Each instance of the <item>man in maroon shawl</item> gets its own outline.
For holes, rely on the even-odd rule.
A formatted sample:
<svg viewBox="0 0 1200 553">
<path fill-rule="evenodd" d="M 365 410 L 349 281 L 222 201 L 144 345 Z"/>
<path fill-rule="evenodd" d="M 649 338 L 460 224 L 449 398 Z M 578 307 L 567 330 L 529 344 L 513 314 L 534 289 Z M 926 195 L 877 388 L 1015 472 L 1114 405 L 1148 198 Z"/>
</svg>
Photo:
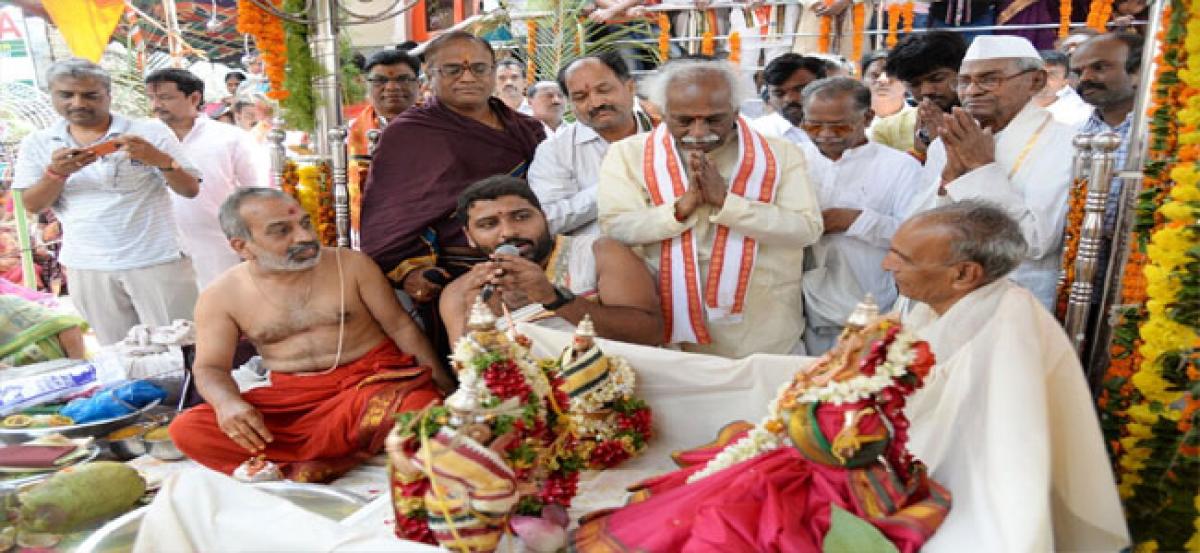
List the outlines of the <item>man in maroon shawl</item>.
<svg viewBox="0 0 1200 553">
<path fill-rule="evenodd" d="M 375 260 L 394 285 L 424 306 L 435 300 L 444 283 L 466 270 L 474 253 L 454 216 L 458 196 L 471 183 L 499 173 L 523 177 L 544 134 L 541 122 L 516 112 L 492 96 L 495 84 L 495 53 L 487 42 L 468 33 L 455 31 L 441 35 L 425 48 L 426 68 L 435 97 L 423 106 L 404 111 L 386 127 L 376 150 L 363 193 L 361 224 L 361 249 Z"/>
</svg>

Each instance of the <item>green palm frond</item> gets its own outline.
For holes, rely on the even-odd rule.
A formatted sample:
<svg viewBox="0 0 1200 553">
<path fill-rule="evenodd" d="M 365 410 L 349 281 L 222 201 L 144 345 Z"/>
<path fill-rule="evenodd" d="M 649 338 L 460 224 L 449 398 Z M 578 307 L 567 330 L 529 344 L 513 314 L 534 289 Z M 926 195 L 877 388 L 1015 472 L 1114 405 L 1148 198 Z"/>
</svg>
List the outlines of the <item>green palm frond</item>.
<svg viewBox="0 0 1200 553">
<path fill-rule="evenodd" d="M 537 47 L 534 52 L 526 52 L 526 60 L 534 63 L 537 80 L 555 80 L 559 70 L 581 56 L 619 50 L 640 61 L 657 62 L 658 54 L 655 43 L 648 39 L 654 36 L 651 23 L 643 21 L 626 22 L 619 25 L 596 25 L 585 18 L 585 9 L 592 4 L 586 0 L 544 0 L 529 2 L 525 8 L 531 11 L 545 11 L 551 14 L 537 19 Z M 515 24 L 525 25 L 523 21 Z"/>
</svg>

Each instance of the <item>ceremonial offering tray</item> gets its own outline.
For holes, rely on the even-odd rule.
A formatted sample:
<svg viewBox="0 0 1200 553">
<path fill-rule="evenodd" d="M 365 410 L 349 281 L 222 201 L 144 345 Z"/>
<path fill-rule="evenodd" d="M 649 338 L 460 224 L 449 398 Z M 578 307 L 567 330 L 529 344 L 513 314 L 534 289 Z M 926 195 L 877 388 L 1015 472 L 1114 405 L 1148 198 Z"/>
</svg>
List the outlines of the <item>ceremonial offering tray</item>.
<svg viewBox="0 0 1200 553">
<path fill-rule="evenodd" d="M 113 431 L 132 423 L 144 414 L 158 405 L 161 401 L 155 400 L 141 409 L 118 417 L 81 424 L 36 428 L 0 428 L 0 443 L 12 444 L 23 443 L 50 434 L 61 434 L 67 437 L 92 437 L 101 438 Z"/>
<path fill-rule="evenodd" d="M 48 478 L 59 470 L 88 463 L 96 459 L 100 453 L 100 447 L 92 443 L 87 449 L 85 454 L 62 466 L 40 469 L 16 469 L 0 467 L 0 490 L 20 488 L 27 485 L 39 482 Z"/>
<path fill-rule="evenodd" d="M 287 482 L 272 482 L 251 485 L 261 490 L 287 500 L 304 509 L 335 521 L 341 521 L 367 503 L 364 499 L 352 493 L 322 485 Z M 123 553 L 131 551 L 147 507 L 141 507 L 109 522 L 93 533 L 75 549 L 75 553 Z"/>
</svg>

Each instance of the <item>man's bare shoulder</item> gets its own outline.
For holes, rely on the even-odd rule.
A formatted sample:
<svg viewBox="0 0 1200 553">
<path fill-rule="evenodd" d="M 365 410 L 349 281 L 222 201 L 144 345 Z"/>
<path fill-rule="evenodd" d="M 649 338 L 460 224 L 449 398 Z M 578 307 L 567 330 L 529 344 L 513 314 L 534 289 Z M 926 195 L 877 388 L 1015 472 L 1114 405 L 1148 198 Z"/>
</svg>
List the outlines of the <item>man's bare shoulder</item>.
<svg viewBox="0 0 1200 553">
<path fill-rule="evenodd" d="M 337 263 L 337 258 L 340 256 L 345 270 L 350 271 L 356 276 L 373 276 L 375 275 L 384 276 L 381 270 L 374 260 L 364 253 L 348 248 L 328 247 L 323 257 L 323 261 L 327 259 L 335 264 Z M 332 266 L 336 270 L 336 264 Z"/>
<path fill-rule="evenodd" d="M 239 302 L 239 297 L 249 283 L 246 262 L 242 262 L 225 271 L 200 292 L 197 302 L 197 311 L 202 308 L 215 309 L 228 312 Z"/>
<path fill-rule="evenodd" d="M 609 237 L 602 236 L 595 239 L 591 248 L 596 261 L 597 270 L 602 271 L 608 268 L 618 271 L 624 270 L 628 263 L 642 263 L 641 257 L 629 246 Z"/>
</svg>

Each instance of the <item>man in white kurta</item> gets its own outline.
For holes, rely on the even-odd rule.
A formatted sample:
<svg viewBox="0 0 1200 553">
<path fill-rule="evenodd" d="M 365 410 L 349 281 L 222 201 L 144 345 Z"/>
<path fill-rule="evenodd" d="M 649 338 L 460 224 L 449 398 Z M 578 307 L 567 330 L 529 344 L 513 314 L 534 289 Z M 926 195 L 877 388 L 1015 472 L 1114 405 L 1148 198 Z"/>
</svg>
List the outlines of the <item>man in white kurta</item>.
<svg viewBox="0 0 1200 553">
<path fill-rule="evenodd" d="M 800 351 L 804 324 L 800 281 L 804 247 L 817 241 L 823 230 L 815 193 L 807 178 L 804 157 L 794 145 L 778 138 L 762 136 L 736 115 L 735 73 L 726 62 L 682 61 L 667 65 L 651 88 L 664 111 L 664 123 L 649 134 L 635 136 L 613 145 L 602 166 L 598 201 L 600 226 L 606 234 L 635 248 L 658 273 L 664 316 L 670 340 L 686 350 L 735 357 L 756 353 L 785 353 Z"/>
<path fill-rule="evenodd" d="M 1045 78 L 1040 57 L 1027 40 L 1016 36 L 979 36 L 969 48 L 959 74 L 957 90 L 964 106 L 946 114 L 937 139 L 929 148 L 924 189 L 913 205 L 916 212 L 943 203 L 972 199 L 984 199 L 999 204 L 1018 221 L 1028 245 L 1025 261 L 1009 277 L 1030 291 L 1049 309 L 1054 305 L 1069 187 L 1074 129 L 1054 120 L 1053 116 L 1031 100 L 1044 85 Z"/>
<path fill-rule="evenodd" d="M 576 121 L 562 125 L 557 132 L 548 132 L 547 137 L 538 147 L 526 178 L 541 203 L 552 234 L 582 235 L 598 234 L 596 196 L 600 165 L 611 144 L 639 132 L 647 132 L 653 128 L 652 120 L 637 104 L 632 77 L 624 60 L 615 52 L 578 58 L 566 67 L 562 82 L 576 115 Z"/>
<path fill-rule="evenodd" d="M 937 362 L 922 388 L 911 397 L 905 411 L 911 423 L 909 450 L 929 467 L 931 476 L 950 490 L 953 502 L 948 518 L 922 550 L 930 553 L 967 551 L 1009 553 L 1057 551 L 1120 551 L 1130 541 L 1089 389 L 1068 338 L 1048 311 L 1027 291 L 1002 276 L 1019 263 L 1024 244 L 1018 224 L 992 204 L 965 200 L 910 218 L 897 232 L 884 266 L 894 274 L 902 294 L 920 302 L 904 319 L 905 325 L 930 343 Z"/>
<path fill-rule="evenodd" d="M 186 70 L 171 69 L 156 71 L 147 77 L 147 94 L 154 112 L 176 135 L 190 159 L 202 174 L 200 193 L 194 198 L 172 197 L 172 206 L 184 251 L 192 258 L 198 289 L 202 290 L 219 275 L 242 260 L 231 248 L 218 222 L 218 211 L 224 200 L 238 188 L 258 186 L 261 170 L 255 144 L 250 135 L 237 127 L 209 119 L 198 110 L 198 102 L 203 98 L 203 81 Z"/>
<path fill-rule="evenodd" d="M 816 147 L 805 148 L 813 165 L 822 166 L 820 171 L 810 171 L 809 175 L 818 175 L 817 188 L 824 224 L 824 235 L 811 249 L 802 283 L 806 318 L 805 344 L 808 355 L 819 355 L 832 347 L 852 310 L 868 292 L 872 295 L 882 311 L 889 311 L 897 296 L 894 279 L 880 266 L 894 233 L 906 215 L 908 204 L 921 185 L 921 165 L 912 157 L 887 146 L 866 140 L 866 127 L 873 114 L 870 108 L 871 93 L 864 84 L 853 79 L 843 77 L 819 80 L 805 88 L 803 127 L 812 137 Z"/>
</svg>

